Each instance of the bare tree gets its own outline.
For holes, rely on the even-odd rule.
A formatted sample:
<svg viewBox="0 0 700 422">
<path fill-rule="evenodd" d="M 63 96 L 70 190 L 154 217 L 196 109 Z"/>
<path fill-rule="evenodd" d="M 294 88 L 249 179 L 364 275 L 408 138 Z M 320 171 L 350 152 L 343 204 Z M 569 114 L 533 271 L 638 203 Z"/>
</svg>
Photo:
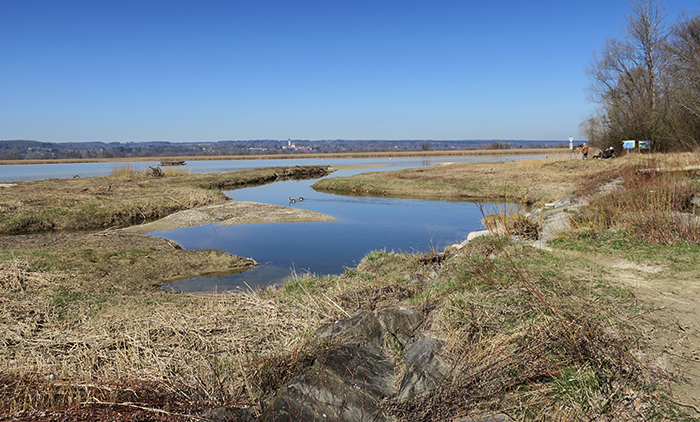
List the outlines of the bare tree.
<svg viewBox="0 0 700 422">
<path fill-rule="evenodd" d="M 674 28 L 668 48 L 671 59 L 670 71 L 671 77 L 670 104 L 672 108 L 671 127 L 679 143 L 686 149 L 697 148 L 700 144 L 700 18 L 697 15 L 683 18 Z"/>
<path fill-rule="evenodd" d="M 664 78 L 667 60 L 666 45 L 669 32 L 665 24 L 666 13 L 655 0 L 633 0 L 631 4 L 632 13 L 627 16 L 627 23 L 624 29 L 627 37 L 623 40 L 612 38 L 608 39 L 602 49 L 600 55 L 594 54 L 591 64 L 586 70 L 592 80 L 590 91 L 592 100 L 599 103 L 601 107 L 597 114 L 585 122 L 588 133 L 600 137 L 590 141 L 604 143 L 617 142 L 627 139 L 637 139 L 652 140 L 653 149 L 666 149 L 662 141 L 666 109 L 665 100 Z"/>
</svg>

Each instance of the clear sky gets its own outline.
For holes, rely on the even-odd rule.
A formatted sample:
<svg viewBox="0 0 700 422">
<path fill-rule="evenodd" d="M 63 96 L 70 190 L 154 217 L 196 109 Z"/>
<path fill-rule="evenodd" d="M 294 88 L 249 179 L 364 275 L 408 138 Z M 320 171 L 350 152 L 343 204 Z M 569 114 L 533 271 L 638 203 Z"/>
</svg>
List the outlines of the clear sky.
<svg viewBox="0 0 700 422">
<path fill-rule="evenodd" d="M 457 139 L 550 140 L 580 139 L 579 123 L 597 107 L 586 99 L 587 78 L 584 69 L 609 36 L 619 36 L 629 10 L 628 0 L 274 0 L 85 0 L 0 0 L 0 139 L 29 139 L 50 142 L 81 141 L 203 141 L 265 139 L 390 139 L 453 140 Z M 671 23 L 681 10 L 698 11 L 699 1 L 663 0 Z"/>
</svg>

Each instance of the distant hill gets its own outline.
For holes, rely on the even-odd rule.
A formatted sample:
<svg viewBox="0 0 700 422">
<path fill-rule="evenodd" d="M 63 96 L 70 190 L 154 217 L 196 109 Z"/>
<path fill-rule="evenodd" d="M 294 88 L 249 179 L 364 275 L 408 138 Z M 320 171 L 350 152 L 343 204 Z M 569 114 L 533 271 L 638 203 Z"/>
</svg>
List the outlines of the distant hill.
<svg viewBox="0 0 700 422">
<path fill-rule="evenodd" d="M 482 149 L 545 148 L 567 146 L 566 141 L 557 141 L 449 140 L 326 140 L 316 141 L 287 139 L 289 140 L 225 140 L 214 142 L 172 142 L 162 141 L 140 142 L 78 142 L 56 143 L 31 140 L 0 140 L 0 160 L 83 158 L 101 158 L 187 156 L 246 155 L 273 154 L 360 152 L 375 152 L 397 150 L 449 150 Z"/>
</svg>

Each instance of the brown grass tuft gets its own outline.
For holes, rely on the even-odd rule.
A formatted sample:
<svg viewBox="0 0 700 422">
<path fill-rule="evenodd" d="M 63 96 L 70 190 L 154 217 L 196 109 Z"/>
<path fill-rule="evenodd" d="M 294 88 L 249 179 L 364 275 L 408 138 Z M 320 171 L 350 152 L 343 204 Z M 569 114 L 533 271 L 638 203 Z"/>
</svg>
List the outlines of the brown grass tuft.
<svg viewBox="0 0 700 422">
<path fill-rule="evenodd" d="M 42 285 L 47 284 L 50 279 L 45 273 L 30 271 L 29 264 L 26 260 L 17 258 L 10 261 L 0 261 L 0 291 L 18 291 Z"/>
</svg>

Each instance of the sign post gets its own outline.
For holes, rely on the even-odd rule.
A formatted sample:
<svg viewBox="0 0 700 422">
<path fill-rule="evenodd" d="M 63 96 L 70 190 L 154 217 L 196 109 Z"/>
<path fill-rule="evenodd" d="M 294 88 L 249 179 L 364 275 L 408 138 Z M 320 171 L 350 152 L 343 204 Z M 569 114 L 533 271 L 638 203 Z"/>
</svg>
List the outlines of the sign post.
<svg viewBox="0 0 700 422">
<path fill-rule="evenodd" d="M 635 148 L 636 141 L 634 140 L 625 140 L 627 141 L 623 141 L 623 149 L 627 150 L 627 160 L 629 164 L 629 160 L 630 150 Z"/>
<path fill-rule="evenodd" d="M 650 141 L 639 141 L 638 144 L 638 148 L 640 149 L 640 153 L 641 153 L 643 149 L 650 150 Z"/>
<path fill-rule="evenodd" d="M 573 139 L 574 139 L 571 135 L 569 138 L 570 160 L 574 159 L 573 158 Z"/>
</svg>

